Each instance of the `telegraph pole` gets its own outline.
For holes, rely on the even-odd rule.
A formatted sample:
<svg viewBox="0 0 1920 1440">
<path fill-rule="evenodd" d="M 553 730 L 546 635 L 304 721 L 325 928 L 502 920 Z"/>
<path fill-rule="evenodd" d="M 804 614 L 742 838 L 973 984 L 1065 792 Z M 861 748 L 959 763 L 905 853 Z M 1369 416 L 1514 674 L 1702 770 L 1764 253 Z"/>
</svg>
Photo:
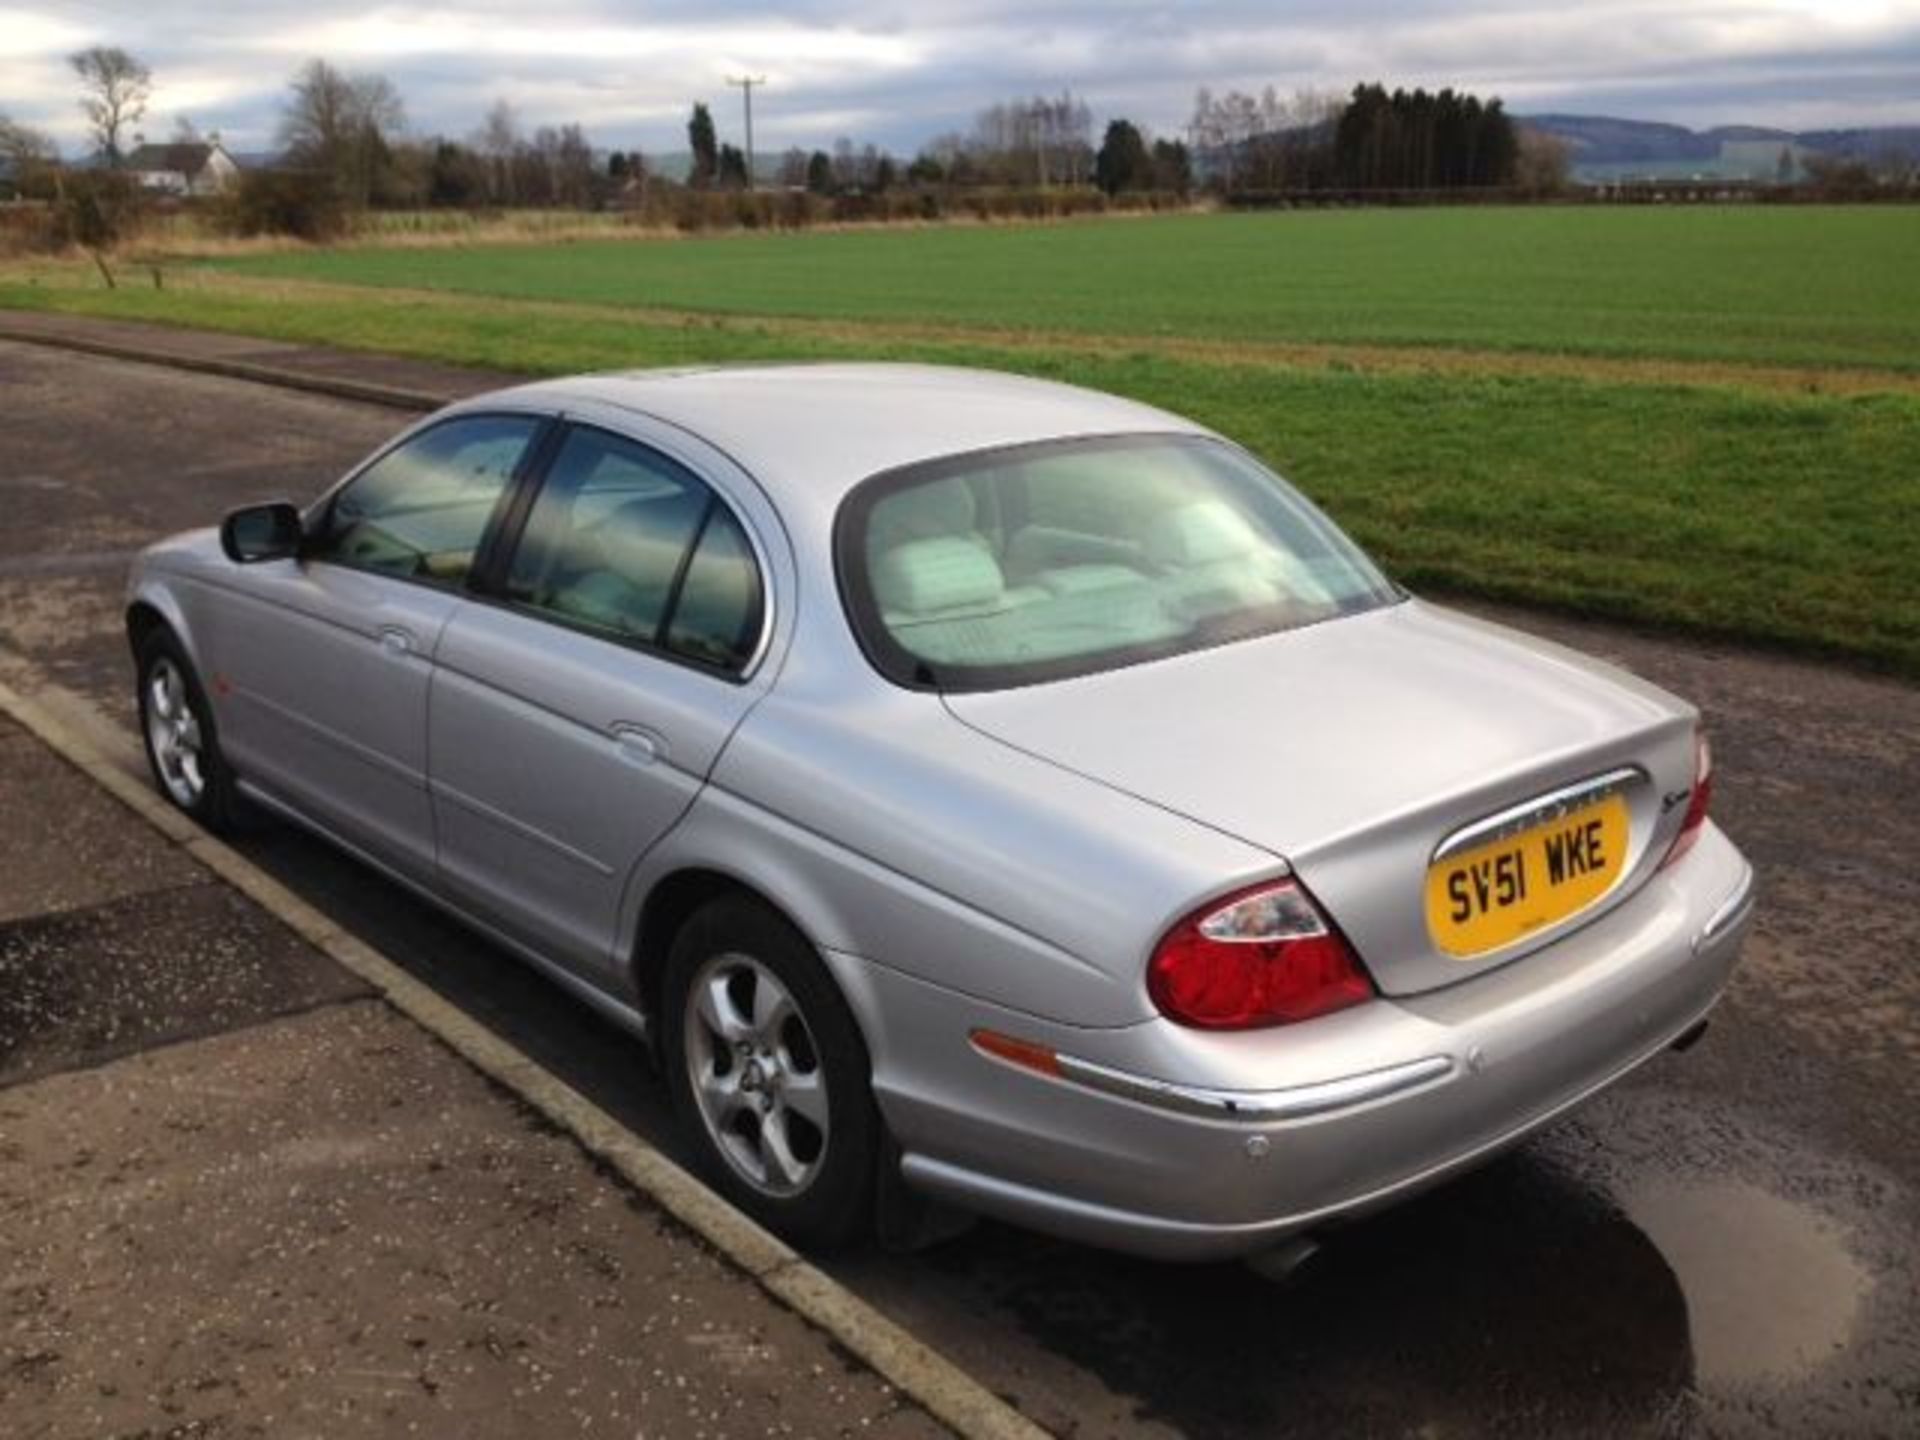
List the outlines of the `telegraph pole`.
<svg viewBox="0 0 1920 1440">
<path fill-rule="evenodd" d="M 766 76 L 727 77 L 726 83 L 742 88 L 745 120 L 745 153 L 748 189 L 757 189 L 757 175 L 754 158 L 752 98 L 753 88 L 766 84 Z"/>
</svg>

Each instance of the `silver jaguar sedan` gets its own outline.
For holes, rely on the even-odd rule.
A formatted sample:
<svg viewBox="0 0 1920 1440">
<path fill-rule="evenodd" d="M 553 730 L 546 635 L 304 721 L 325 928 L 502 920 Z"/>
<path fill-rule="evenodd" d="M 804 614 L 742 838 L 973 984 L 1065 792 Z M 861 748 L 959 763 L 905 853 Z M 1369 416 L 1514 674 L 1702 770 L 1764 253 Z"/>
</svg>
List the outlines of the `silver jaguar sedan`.
<svg viewBox="0 0 1920 1440">
<path fill-rule="evenodd" d="M 1711 763 L 1693 708 L 1622 671 L 1408 596 L 1296 491 L 1231 442 L 1177 416 L 1081 389 L 988 373 L 880 364 L 606 374 L 507 390 L 450 407 L 406 431 L 311 505 L 262 504 L 147 550 L 133 571 L 128 615 L 143 732 L 156 780 L 181 811 L 219 827 L 247 804 L 306 825 L 507 947 L 654 1045 L 690 1140 L 711 1178 L 747 1211 L 805 1245 L 848 1242 L 896 1197 L 927 1197 L 1092 1243 L 1179 1259 L 1249 1254 L 1408 1194 L 1488 1156 L 1698 1032 L 1726 982 L 1752 913 L 1752 871 L 1708 817 Z"/>
</svg>

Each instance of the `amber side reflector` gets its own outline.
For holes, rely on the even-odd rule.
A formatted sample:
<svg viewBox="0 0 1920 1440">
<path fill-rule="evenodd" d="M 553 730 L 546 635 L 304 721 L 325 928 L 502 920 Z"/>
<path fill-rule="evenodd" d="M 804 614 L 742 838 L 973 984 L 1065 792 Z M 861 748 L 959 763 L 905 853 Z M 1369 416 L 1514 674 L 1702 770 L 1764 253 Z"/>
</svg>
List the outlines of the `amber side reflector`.
<svg viewBox="0 0 1920 1440">
<path fill-rule="evenodd" d="M 970 1032 L 970 1040 L 974 1047 L 984 1053 L 1019 1067 L 1050 1076 L 1059 1077 L 1061 1073 L 1057 1054 L 1046 1047 L 990 1031 L 977 1029 Z"/>
</svg>

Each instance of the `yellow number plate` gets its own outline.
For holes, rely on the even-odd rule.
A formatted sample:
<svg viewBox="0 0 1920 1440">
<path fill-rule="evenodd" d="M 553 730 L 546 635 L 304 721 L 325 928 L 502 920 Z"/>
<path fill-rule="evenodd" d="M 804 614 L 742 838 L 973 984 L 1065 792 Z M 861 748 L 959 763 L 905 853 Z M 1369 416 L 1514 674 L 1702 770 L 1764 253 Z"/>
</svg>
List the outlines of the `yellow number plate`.
<svg viewBox="0 0 1920 1440">
<path fill-rule="evenodd" d="M 1628 813 L 1625 798 L 1614 794 L 1557 819 L 1437 862 L 1428 871 L 1425 899 L 1429 930 L 1440 950 L 1456 958 L 1469 958 L 1509 945 L 1534 931 L 1571 917 L 1602 897 L 1620 877 L 1628 846 Z"/>
</svg>

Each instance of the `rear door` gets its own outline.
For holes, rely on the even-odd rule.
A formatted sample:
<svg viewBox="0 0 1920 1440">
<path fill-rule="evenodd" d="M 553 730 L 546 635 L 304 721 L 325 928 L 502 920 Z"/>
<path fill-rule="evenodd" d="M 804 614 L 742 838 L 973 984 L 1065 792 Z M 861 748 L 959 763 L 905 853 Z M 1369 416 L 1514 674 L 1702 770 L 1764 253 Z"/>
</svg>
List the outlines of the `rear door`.
<svg viewBox="0 0 1920 1440">
<path fill-rule="evenodd" d="M 737 508 L 685 458 L 610 429 L 573 422 L 561 436 L 518 529 L 476 597 L 458 609 L 440 638 L 428 725 L 441 883 L 457 900 L 576 972 L 603 978 L 617 947 L 625 885 L 641 856 L 686 811 L 725 743 L 767 683 L 760 658 L 769 612 L 764 552 Z"/>
<path fill-rule="evenodd" d="M 215 691 L 225 745 L 241 773 L 350 841 L 423 881 L 434 874 L 434 837 L 426 784 L 427 703 L 433 647 L 459 599 L 489 529 L 503 513 L 513 479 L 530 457 L 546 418 L 529 414 L 458 415 L 409 434 L 338 488 L 309 522 L 311 536 L 301 557 L 237 568 L 231 603 L 209 608 Z"/>
</svg>

